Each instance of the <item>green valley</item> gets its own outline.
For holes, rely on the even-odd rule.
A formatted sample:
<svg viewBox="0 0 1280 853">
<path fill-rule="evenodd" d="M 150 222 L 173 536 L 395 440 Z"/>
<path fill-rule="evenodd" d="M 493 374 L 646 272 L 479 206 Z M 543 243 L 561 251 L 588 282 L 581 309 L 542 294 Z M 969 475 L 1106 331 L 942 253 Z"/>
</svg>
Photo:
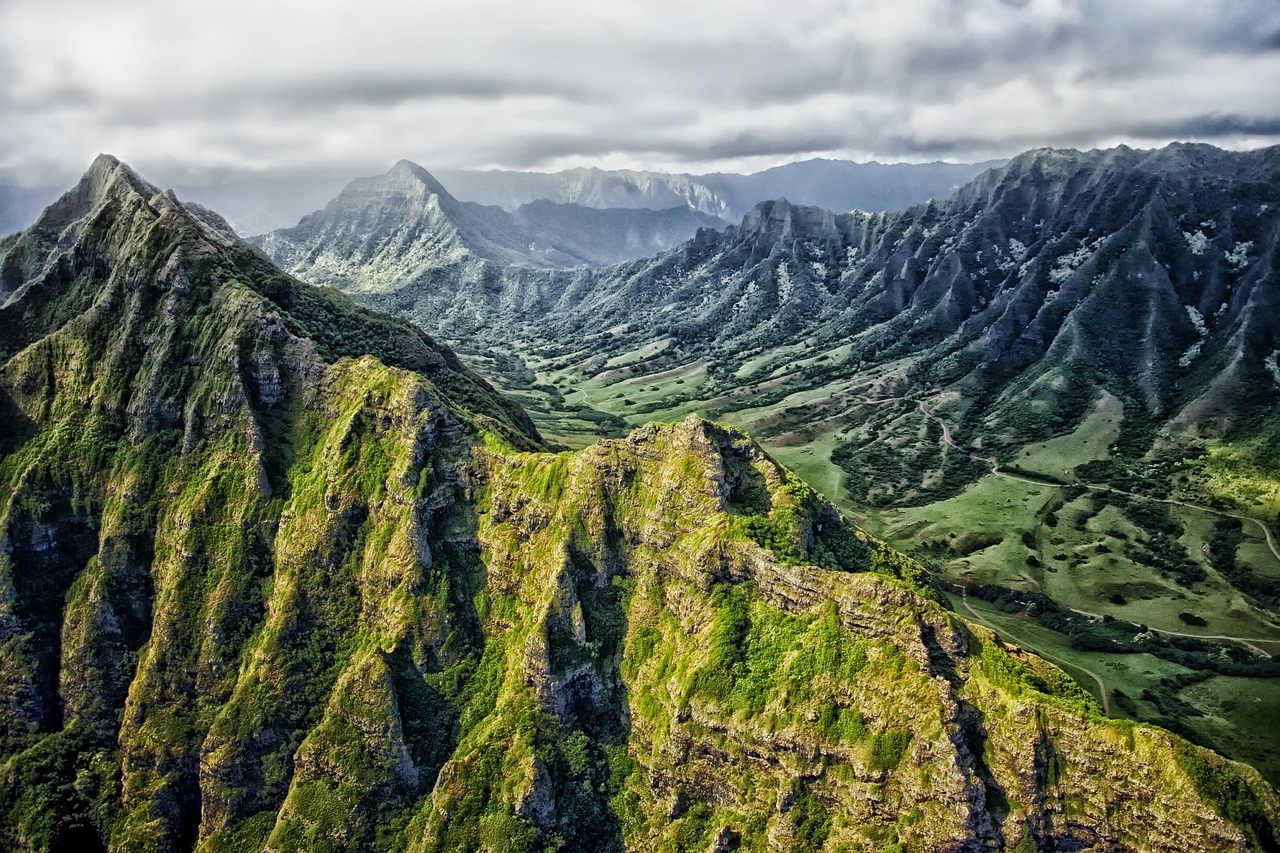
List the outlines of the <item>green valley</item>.
<svg viewBox="0 0 1280 853">
<path fill-rule="evenodd" d="M 0 840 L 27 850 L 620 850 L 1051 849 L 1103 842 L 1119 849 L 1275 849 L 1280 800 L 1259 773 L 1159 727 L 1106 714 L 1120 693 L 1092 697 L 1056 666 L 1018 646 L 1040 627 L 1010 623 L 1010 601 L 951 603 L 925 552 L 913 558 L 847 522 L 838 509 L 736 428 L 679 412 L 720 381 L 707 364 L 666 365 L 641 384 L 631 363 L 661 361 L 661 346 L 576 370 L 489 353 L 490 364 L 530 401 L 544 400 L 545 437 L 523 411 L 418 328 L 282 274 L 208 212 L 188 207 L 106 156 L 31 229 L 0 244 L 6 343 L 0 375 L 0 656 Z M 1128 657 L 1135 718 L 1195 705 L 1227 751 L 1246 748 L 1237 729 L 1265 711 L 1230 700 L 1213 680 L 1255 675 L 1256 662 L 1153 638 Z M 808 441 L 783 440 L 806 410 L 885 408 L 889 380 L 797 394 L 774 364 L 754 369 L 774 403 L 718 394 L 724 418 L 739 416 L 802 461 Z M 933 410 L 903 396 L 884 422 L 917 421 L 921 450 L 928 448 Z M 1248 535 L 1222 526 L 1206 536 L 1223 572 Z M 567 427 L 552 434 L 557 415 L 622 434 L 589 444 Z M 676 423 L 631 425 L 643 415 Z"/>
</svg>

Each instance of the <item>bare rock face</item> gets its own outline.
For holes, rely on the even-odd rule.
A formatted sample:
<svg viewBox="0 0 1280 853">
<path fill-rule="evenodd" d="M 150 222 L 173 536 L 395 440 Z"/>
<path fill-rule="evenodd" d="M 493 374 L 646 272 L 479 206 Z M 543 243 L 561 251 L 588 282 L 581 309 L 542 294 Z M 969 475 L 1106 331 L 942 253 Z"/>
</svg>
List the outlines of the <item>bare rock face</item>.
<svg viewBox="0 0 1280 853">
<path fill-rule="evenodd" d="M 419 331 L 293 280 L 114 161 L 103 161 L 38 227 L 0 248 L 0 266 L 26 275 L 1 311 L 0 436 L 0 843 L 11 850 L 532 850 L 999 849 L 1242 850 L 1273 844 L 1280 803 L 1256 774 L 1158 729 L 1109 719 L 1060 671 L 963 622 L 935 601 L 920 566 L 846 524 L 830 505 L 737 432 L 694 418 L 566 454 L 546 453 L 526 417 Z"/>
</svg>

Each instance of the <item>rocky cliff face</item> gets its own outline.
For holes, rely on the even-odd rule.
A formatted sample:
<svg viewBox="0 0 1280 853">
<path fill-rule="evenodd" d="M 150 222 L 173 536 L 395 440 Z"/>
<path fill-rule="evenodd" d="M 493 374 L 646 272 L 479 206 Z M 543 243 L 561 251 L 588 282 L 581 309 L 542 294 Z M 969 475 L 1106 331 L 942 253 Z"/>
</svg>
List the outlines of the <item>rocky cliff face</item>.
<svg viewBox="0 0 1280 853">
<path fill-rule="evenodd" d="M 730 840 L 746 849 L 855 849 L 897 845 L 913 850 L 1047 849 L 1225 849 L 1248 844 L 1187 779 L 1188 747 L 1160 730 L 1110 720 L 1061 672 L 946 613 L 913 583 L 913 564 L 850 530 L 806 487 L 734 432 L 691 418 L 676 426 L 643 428 L 623 441 L 604 442 L 573 455 L 513 457 L 488 453 L 480 457 L 486 488 L 479 531 L 491 588 L 513 596 L 506 672 L 494 714 L 529 703 L 554 712 L 557 737 L 511 750 L 508 730 L 490 749 L 505 755 L 502 776 L 528 779 L 510 794 L 513 809 L 547 832 L 572 833 L 575 792 L 543 775 L 541 768 L 572 765 L 570 745 L 581 732 L 602 749 L 611 775 L 605 789 L 623 842 L 662 849 L 699 849 Z"/>
<path fill-rule="evenodd" d="M 196 216 L 107 158 L 26 234 L 0 244 L 6 293 L 0 400 L 0 838 L 14 850 L 882 849 L 1273 849 L 1280 802 L 1255 773 L 1152 728 L 1109 720 L 1056 669 L 962 622 L 932 600 L 918 566 L 846 525 L 837 512 L 740 434 L 693 418 L 564 455 L 545 453 L 525 418 L 419 331 L 283 276 L 204 215 Z"/>
<path fill-rule="evenodd" d="M 31 847 L 111 836 L 119 849 L 177 849 L 285 796 L 295 752 L 341 672 L 363 597 L 409 620 L 393 593 L 403 582 L 380 559 L 385 550 L 425 547 L 408 495 L 435 489 L 428 460 L 467 453 L 478 425 L 520 448 L 540 443 L 526 418 L 414 327 L 357 309 L 343 296 L 301 285 L 106 157 L 29 231 L 3 244 L 0 262 L 8 298 L 1 312 L 0 527 L 0 724 L 6 756 L 6 838 Z M 360 591 L 365 563 L 371 588 Z"/>
</svg>

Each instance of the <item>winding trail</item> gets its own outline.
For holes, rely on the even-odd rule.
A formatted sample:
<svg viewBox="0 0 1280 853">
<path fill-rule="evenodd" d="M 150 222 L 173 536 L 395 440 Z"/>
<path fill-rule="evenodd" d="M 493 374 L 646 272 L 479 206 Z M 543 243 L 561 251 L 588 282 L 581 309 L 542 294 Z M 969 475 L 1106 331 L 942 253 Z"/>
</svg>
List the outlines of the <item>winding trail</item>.
<svg viewBox="0 0 1280 853">
<path fill-rule="evenodd" d="M 1019 639 L 1006 629 L 999 628 L 980 614 L 970 604 L 966 594 L 962 593 L 961 600 L 964 607 L 978 622 L 1012 640 L 1020 646 L 1030 649 L 1034 649 L 1036 654 L 1062 667 L 1077 670 L 1090 676 L 1097 684 L 1102 707 L 1105 714 L 1110 715 L 1110 709 L 1108 691 L 1106 684 L 1098 674 L 1077 663 L 1068 662 L 1037 647 L 1038 644 L 1028 643 Z"/>
</svg>

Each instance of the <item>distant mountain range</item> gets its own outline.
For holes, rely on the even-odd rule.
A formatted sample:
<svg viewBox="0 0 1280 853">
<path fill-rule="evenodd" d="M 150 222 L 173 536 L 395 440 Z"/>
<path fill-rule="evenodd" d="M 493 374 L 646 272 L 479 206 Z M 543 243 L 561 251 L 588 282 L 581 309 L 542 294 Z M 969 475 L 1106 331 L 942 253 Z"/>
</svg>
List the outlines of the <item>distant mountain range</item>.
<svg viewBox="0 0 1280 853">
<path fill-rule="evenodd" d="M 602 265 L 652 255 L 682 242 L 702 228 L 720 228 L 726 222 L 683 206 L 660 210 L 634 209 L 597 209 L 542 201 L 525 204 L 511 214 L 498 207 L 458 201 L 424 168 L 403 160 L 382 176 L 356 179 L 322 210 L 303 218 L 297 226 L 253 238 L 273 257 L 319 282 L 349 282 L 356 273 L 397 281 L 412 278 L 416 271 L 479 261 L 506 266 L 565 268 Z"/>
<path fill-rule="evenodd" d="M 887 164 L 815 159 L 780 166 L 751 174 L 716 173 L 700 175 L 590 168 L 577 168 L 554 173 L 450 170 L 436 173 L 457 197 L 512 210 L 527 202 L 543 199 L 595 208 L 661 208 L 684 205 L 707 214 L 736 221 L 758 202 L 785 197 L 794 203 L 818 206 L 837 211 L 862 210 L 900 210 L 933 198 L 944 198 L 986 169 L 1004 161 L 969 164 Z"/>
<path fill-rule="evenodd" d="M 758 204 L 732 229 L 705 232 L 670 252 L 603 270 L 555 273 L 511 266 L 479 274 L 462 259 L 509 261 L 519 253 L 524 239 L 497 249 L 494 235 L 474 225 L 478 209 L 448 201 L 437 184 L 442 214 L 404 227 L 422 249 L 380 249 L 399 222 L 398 208 L 377 191 L 325 212 L 325 230 L 276 232 L 261 243 L 286 269 L 394 304 L 441 334 L 498 341 L 526 333 L 569 346 L 604 326 L 616 331 L 591 340 L 600 353 L 622 352 L 665 337 L 688 359 L 706 358 L 712 375 L 732 374 L 758 353 L 804 341 L 807 350 L 846 345 L 849 353 L 825 372 L 894 364 L 931 387 L 966 389 L 957 413 L 965 423 L 998 423 L 1033 401 L 1046 408 L 1042 427 L 1016 429 L 1009 442 L 1077 419 L 1095 388 L 1104 388 L 1163 418 L 1190 423 L 1231 423 L 1246 408 L 1273 401 L 1280 387 L 1273 365 L 1280 341 L 1276 262 L 1280 148 L 1236 154 L 1200 145 L 1175 145 L 1159 151 L 1032 151 L 980 176 L 953 196 L 896 213 L 835 213 L 782 200 Z M 565 242 L 548 248 L 572 259 L 575 249 Z"/>
<path fill-rule="evenodd" d="M 530 202 L 549 201 L 599 209 L 619 208 L 661 210 L 680 206 L 727 221 L 737 221 L 755 202 L 782 197 L 835 210 L 901 209 L 934 197 L 943 197 L 995 162 L 978 164 L 887 164 L 829 160 L 812 160 L 780 166 L 750 176 L 725 173 L 702 175 L 582 168 L 555 173 L 449 170 L 434 173 L 457 199 L 504 207 L 509 213 Z M 319 173 L 269 172 L 255 173 L 181 175 L 171 183 L 179 198 L 196 201 L 222 214 L 242 236 L 294 226 L 305 215 L 322 206 L 345 181 L 331 171 Z M 62 194 L 62 185 L 27 186 L 0 177 L 0 237 L 31 225 L 40 211 Z M 666 247 L 663 226 L 641 220 L 633 232 L 641 242 L 649 239 L 655 252 Z"/>
</svg>

